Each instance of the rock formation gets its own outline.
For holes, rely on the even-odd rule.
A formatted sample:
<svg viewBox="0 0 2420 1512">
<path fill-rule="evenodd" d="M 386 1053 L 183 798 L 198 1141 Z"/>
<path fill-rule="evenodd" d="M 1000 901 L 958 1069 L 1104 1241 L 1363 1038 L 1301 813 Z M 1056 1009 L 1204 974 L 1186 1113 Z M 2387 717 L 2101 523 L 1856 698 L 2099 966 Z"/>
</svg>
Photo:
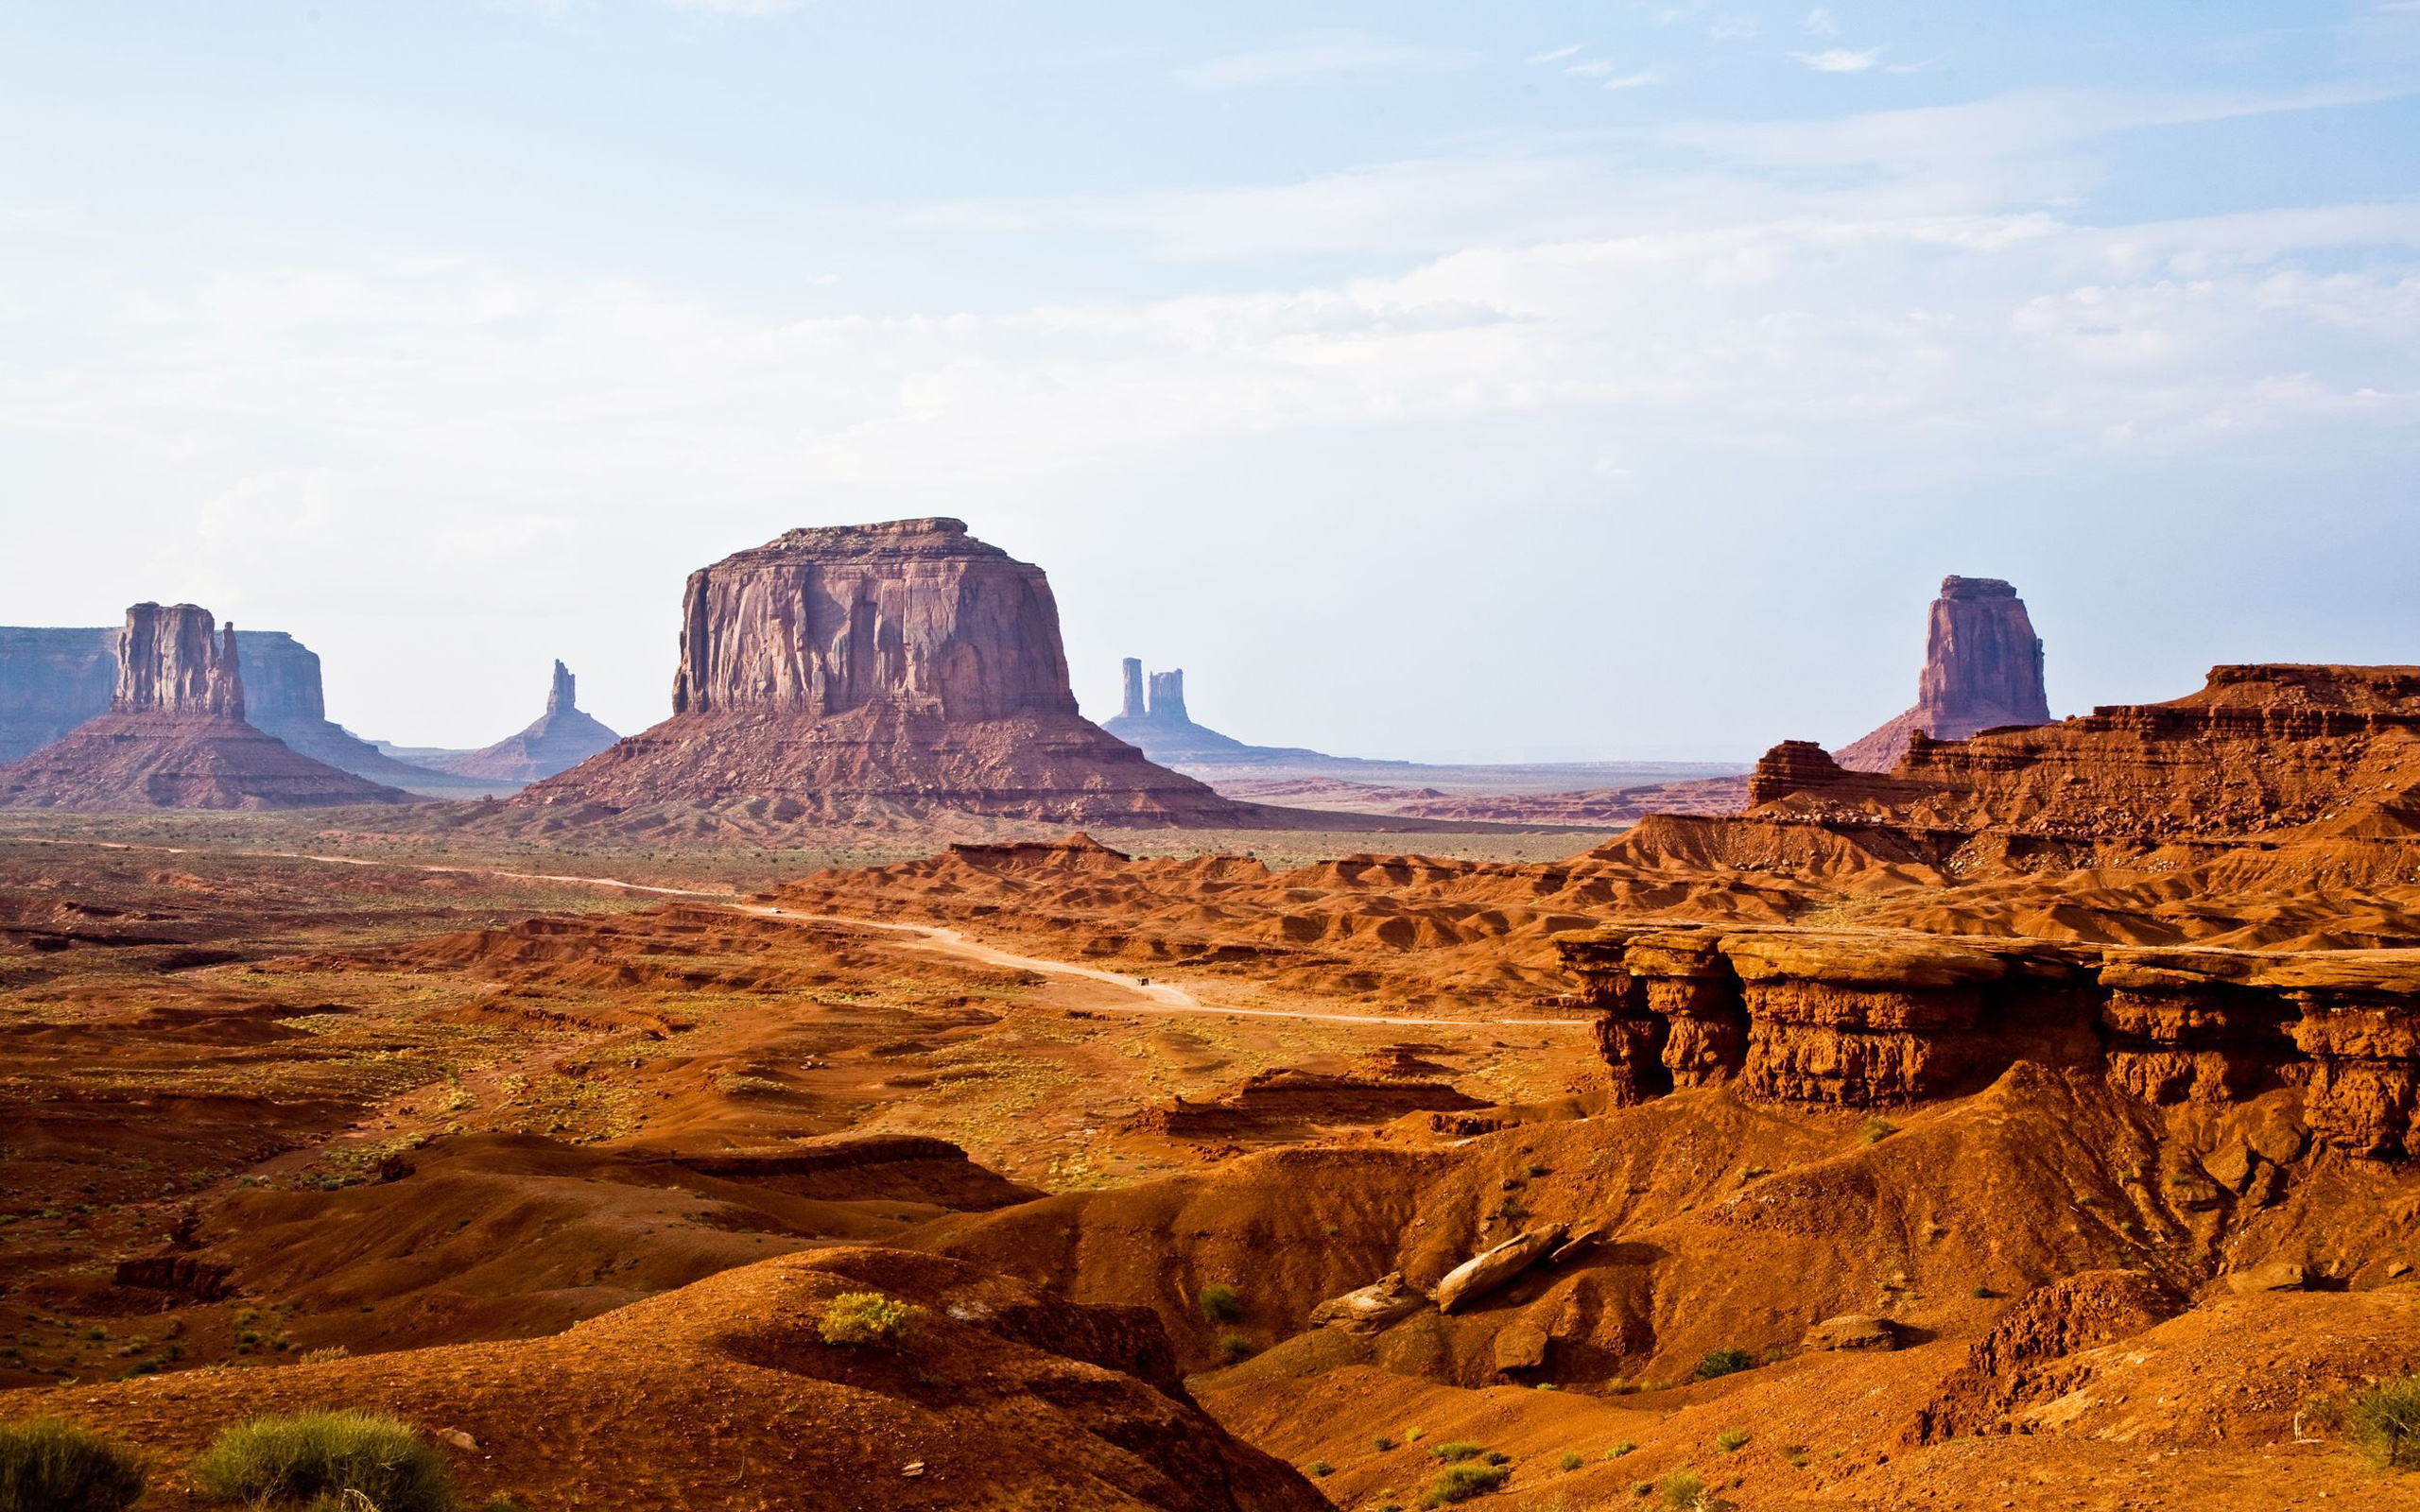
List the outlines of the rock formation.
<svg viewBox="0 0 2420 1512">
<path fill-rule="evenodd" d="M 921 519 L 856 526 L 799 529 L 690 575 L 671 718 L 528 790 L 517 803 L 599 805 L 610 812 L 662 802 L 710 805 L 766 799 L 799 816 L 841 820 L 943 810 L 1013 817 L 1233 826 L 1260 816 L 1149 761 L 1080 717 L 1069 684 L 1054 599 L 1043 571 L 971 537 L 957 520 Z"/>
<path fill-rule="evenodd" d="M 312 760 L 246 722 L 239 641 L 233 626 L 218 633 L 208 611 L 192 605 L 146 604 L 131 607 L 113 650 L 114 686 L 108 709 L 51 745 L 0 768 L 0 804 L 79 809 L 322 807 L 354 803 L 408 801 L 408 796 Z"/>
<path fill-rule="evenodd" d="M 1888 771 L 1894 766 L 1915 734 L 1939 740 L 1960 740 L 1988 729 L 2046 724 L 2050 719 L 2044 686 L 2042 644 L 2034 632 L 2024 603 L 2006 580 L 1949 576 L 1929 610 L 1927 657 L 1914 707 L 1836 753 L 1841 765 L 1853 770 Z"/>
<path fill-rule="evenodd" d="M 1888 776 L 1843 770 L 1803 741 L 1783 743 L 1758 763 L 1751 800 L 1796 818 L 1890 827 L 1954 847 L 1983 833 L 2025 842 L 2031 853 L 2083 864 L 2180 840 L 2223 845 L 2327 822 L 2327 835 L 2347 841 L 2397 841 L 2420 834 L 2420 668 L 2274 665 L 2214 667 L 2201 692 L 2167 703 L 2098 707 L 2090 715 L 2035 728 L 1993 730 L 1954 742 L 1914 736 L 1904 759 Z"/>
<path fill-rule="evenodd" d="M 1107 722 L 1102 728 L 1158 762 L 1223 765 L 1289 758 L 1325 759 L 1309 750 L 1256 747 L 1193 722 L 1186 711 L 1182 669 L 1148 674 L 1149 703 L 1144 702 L 1145 677 L 1140 660 L 1130 658 L 1124 662 L 1124 707 L 1119 716 Z"/>
<path fill-rule="evenodd" d="M 2196 947 L 2125 947 L 1838 931 L 1616 925 L 1558 937 L 1557 947 L 1594 1009 L 1616 1102 L 1634 1103 L 1684 1087 L 1731 1083 L 1752 1097 L 1853 1107 L 1893 1106 L 1969 1091 L 2022 1060 L 2091 1071 L 2147 1105 L 2228 1106 L 2278 1087 L 2298 1087 L 2311 1135 L 2355 1156 L 2398 1158 L 2420 1153 L 2420 950 L 2262 952 Z M 2241 1192 L 2256 1192 L 2261 1164 L 2291 1160 L 2301 1145 L 2253 1147 L 2217 1173 Z"/>
<path fill-rule="evenodd" d="M 236 633 L 245 688 L 245 720 L 313 759 L 384 784 L 441 793 L 450 790 L 484 791 L 485 785 L 393 758 L 325 717 L 320 658 L 286 631 L 242 630 Z M 13 761 L 63 738 L 71 730 L 109 709 L 119 670 L 117 628 L 100 627 L 0 627 L 0 762 Z"/>
<path fill-rule="evenodd" d="M 1122 663 L 1122 704 L 1119 718 L 1139 719 L 1146 717 L 1145 687 L 1143 662 L 1138 658 L 1125 658 Z"/>
<path fill-rule="evenodd" d="M 543 717 L 514 735 L 480 750 L 428 758 L 427 765 L 437 770 L 463 777 L 531 782 L 562 772 L 612 747 L 618 737 L 613 730 L 576 706 L 576 679 L 560 660 L 554 662 L 553 679 Z"/>
</svg>

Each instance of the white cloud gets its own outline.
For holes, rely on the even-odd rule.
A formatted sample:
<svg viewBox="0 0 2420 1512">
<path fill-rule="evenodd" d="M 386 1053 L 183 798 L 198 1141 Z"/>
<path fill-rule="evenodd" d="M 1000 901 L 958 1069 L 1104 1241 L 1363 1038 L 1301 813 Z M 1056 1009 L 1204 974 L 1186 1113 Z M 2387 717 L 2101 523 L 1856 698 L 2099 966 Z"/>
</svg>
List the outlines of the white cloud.
<svg viewBox="0 0 2420 1512">
<path fill-rule="evenodd" d="M 1878 47 L 1863 49 L 1834 47 L 1814 53 L 1793 51 L 1790 56 L 1810 69 L 1824 73 L 1850 74 L 1863 72 L 1876 66 L 1885 49 Z"/>
<path fill-rule="evenodd" d="M 1716 20 L 1708 28 L 1709 39 L 1719 41 L 1754 40 L 1761 32 L 1756 20 L 1742 16 L 1726 16 Z"/>
<path fill-rule="evenodd" d="M 1623 91 L 1661 82 L 1661 74 L 1653 70 L 1643 70 L 1605 79 L 1602 87 L 1610 91 Z"/>
<path fill-rule="evenodd" d="M 1532 55 L 1523 60 L 1527 66 L 1540 66 L 1572 57 L 1582 51 L 1582 44 L 1575 43 Z"/>
<path fill-rule="evenodd" d="M 1825 37 L 1837 36 L 1839 31 L 1837 21 L 1827 8 L 1818 7 L 1809 11 L 1805 19 L 1804 27 L 1810 34 Z"/>
<path fill-rule="evenodd" d="M 1224 56 L 1178 70 L 1179 78 L 1202 88 L 1231 88 L 1347 75 L 1432 73 L 1467 66 L 1478 60 L 1472 53 L 1421 46 L 1349 29 L 1327 28 L 1305 32 L 1269 47 Z"/>
</svg>

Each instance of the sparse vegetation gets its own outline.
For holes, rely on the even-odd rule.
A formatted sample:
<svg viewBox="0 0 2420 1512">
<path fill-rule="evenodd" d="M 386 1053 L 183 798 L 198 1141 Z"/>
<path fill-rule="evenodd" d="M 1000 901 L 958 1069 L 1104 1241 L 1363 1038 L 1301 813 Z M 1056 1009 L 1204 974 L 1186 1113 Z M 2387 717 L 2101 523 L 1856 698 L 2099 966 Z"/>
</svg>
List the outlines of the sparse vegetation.
<svg viewBox="0 0 2420 1512">
<path fill-rule="evenodd" d="M 2342 1417 L 2346 1438 L 2379 1470 L 2420 1470 L 2420 1374 L 2369 1386 L 2343 1405 Z"/>
<path fill-rule="evenodd" d="M 1324 1478 L 1334 1473 L 1335 1467 L 1329 1462 L 1322 1459 L 1315 1459 L 1306 1467 L 1308 1474 L 1318 1478 Z"/>
<path fill-rule="evenodd" d="M 1449 1466 L 1436 1477 L 1423 1500 L 1424 1507 L 1434 1508 L 1469 1500 L 1498 1489 L 1510 1475 L 1506 1467 L 1465 1462 Z"/>
<path fill-rule="evenodd" d="M 1635 1452 L 1636 1444 L 1627 1441 L 1623 1441 L 1616 1444 L 1604 1452 L 1603 1459 L 1612 1460 L 1624 1457 Z"/>
<path fill-rule="evenodd" d="M 140 1455 L 89 1431 L 60 1420 L 44 1418 L 0 1424 L 0 1507 L 17 1512 L 118 1512 L 143 1495 L 147 1471 Z"/>
<path fill-rule="evenodd" d="M 190 1469 L 195 1485 L 211 1499 L 260 1507 L 310 1503 L 345 1504 L 356 1494 L 383 1512 L 450 1512 L 455 1499 L 442 1457 L 408 1426 L 397 1420 L 358 1411 L 261 1417 L 221 1432 Z"/>
<path fill-rule="evenodd" d="M 1876 1144 L 1898 1131 L 1897 1127 L 1891 1120 L 1878 1116 L 1873 1116 L 1865 1120 L 1861 1129 L 1861 1137 L 1864 1143 Z"/>
<path fill-rule="evenodd" d="M 1750 1369 L 1755 1365 L 1754 1357 L 1742 1348 L 1725 1348 L 1709 1351 L 1692 1372 L 1698 1380 L 1710 1380 Z"/>
<path fill-rule="evenodd" d="M 1233 1320 L 1240 1315 L 1242 1309 L 1240 1295 L 1233 1285 L 1223 1282 L 1213 1282 L 1202 1287 L 1197 1299 L 1200 1312 L 1205 1319 L 1214 1322 Z"/>
<path fill-rule="evenodd" d="M 910 1344 L 923 1328 L 928 1314 L 916 1304 L 900 1301 L 876 1292 L 842 1293 L 824 1305 L 819 1330 L 823 1343 L 836 1346 L 874 1346 L 896 1349 Z"/>
<path fill-rule="evenodd" d="M 1449 1463 L 1464 1461 L 1477 1457 L 1482 1451 L 1483 1446 L 1474 1442 L 1464 1441 L 1449 1441 L 1432 1447 L 1430 1453 L 1439 1460 Z"/>
<path fill-rule="evenodd" d="M 1560 1468 L 1566 1472 L 1577 1470 L 1585 1463 L 1583 1456 L 1575 1452 L 1565 1452 L 1559 1459 Z"/>
<path fill-rule="evenodd" d="M 1383 1452 L 1391 1451 L 1395 1445 L 1393 1439 L 1384 1435 L 1374 1435 L 1372 1441 L 1373 1447 L 1377 1451 Z"/>
<path fill-rule="evenodd" d="M 1236 1332 L 1229 1332 L 1221 1335 L 1218 1343 L 1218 1348 L 1222 1358 L 1230 1363 L 1237 1362 L 1255 1352 L 1256 1345 L 1249 1336 Z"/>
<path fill-rule="evenodd" d="M 1666 1506 L 1679 1512 L 1699 1506 L 1705 1495 L 1708 1486 L 1703 1476 L 1686 1465 L 1667 1474 L 1661 1483 L 1661 1494 Z"/>
<path fill-rule="evenodd" d="M 1725 1452 L 1735 1452 L 1746 1445 L 1751 1436 L 1745 1430 L 1734 1428 L 1721 1431 L 1715 1436 L 1718 1447 Z"/>
<path fill-rule="evenodd" d="M 1977 1299 L 1990 1299 L 1996 1296 L 1995 1292 L 1988 1286 L 1979 1284 L 1972 1289 L 1971 1296 Z"/>
</svg>

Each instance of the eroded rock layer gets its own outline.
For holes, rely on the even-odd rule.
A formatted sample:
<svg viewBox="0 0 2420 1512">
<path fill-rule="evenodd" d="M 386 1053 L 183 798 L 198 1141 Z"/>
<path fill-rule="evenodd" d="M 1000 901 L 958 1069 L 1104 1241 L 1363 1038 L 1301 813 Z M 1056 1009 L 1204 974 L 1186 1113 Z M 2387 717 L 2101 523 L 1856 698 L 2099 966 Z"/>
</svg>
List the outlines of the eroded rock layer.
<svg viewBox="0 0 2420 1512">
<path fill-rule="evenodd" d="M 614 812 L 649 805 L 773 799 L 837 821 L 880 812 L 942 810 L 1028 818 L 1236 826 L 1249 811 L 1161 766 L 1080 717 L 1069 683 L 1054 600 L 1043 571 L 971 537 L 957 520 L 927 519 L 797 530 L 690 575 L 671 718 L 528 790 L 518 802 L 596 805 Z"/>
<path fill-rule="evenodd" d="M 246 722 L 239 643 L 233 626 L 219 633 L 207 610 L 192 605 L 133 605 L 113 647 L 114 687 L 109 709 L 41 750 L 0 768 L 0 805 L 102 810 L 153 808 L 289 808 L 407 800 L 408 796 L 313 760 Z"/>
<path fill-rule="evenodd" d="M 1592 1009 L 1617 1102 L 1635 1103 L 1680 1088 L 1729 1084 L 1753 1097 L 1868 1108 L 1924 1101 L 1971 1091 L 2021 1061 L 2097 1071 L 2118 1089 L 2153 1106 L 2236 1104 L 2282 1087 L 2299 1091 L 2313 1136 L 2355 1155 L 2392 1158 L 2420 1153 L 2420 950 L 2257 953 L 2197 948 L 2142 948 L 1923 936 L 1910 933 L 1615 925 L 1559 937 L 1558 950 Z"/>
</svg>

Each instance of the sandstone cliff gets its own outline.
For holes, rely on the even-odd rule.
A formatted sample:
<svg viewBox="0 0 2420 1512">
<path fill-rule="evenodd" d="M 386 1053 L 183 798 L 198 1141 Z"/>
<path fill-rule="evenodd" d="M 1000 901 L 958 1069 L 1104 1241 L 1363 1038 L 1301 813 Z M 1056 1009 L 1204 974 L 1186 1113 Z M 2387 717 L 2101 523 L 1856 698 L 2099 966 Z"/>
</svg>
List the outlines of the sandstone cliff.
<svg viewBox="0 0 2420 1512">
<path fill-rule="evenodd" d="M 612 747 L 619 737 L 607 727 L 576 706 L 576 679 L 561 661 L 556 661 L 544 713 L 538 720 L 511 737 L 476 751 L 429 758 L 427 765 L 438 770 L 460 776 L 530 782 L 564 771 Z"/>
<path fill-rule="evenodd" d="M 232 626 L 219 633 L 207 611 L 192 605 L 146 604 L 132 606 L 113 646 L 114 684 L 108 709 L 33 754 L 0 767 L 0 805 L 89 809 L 190 808 L 288 808 L 408 800 L 409 796 L 309 759 L 248 723 L 238 636 Z"/>
<path fill-rule="evenodd" d="M 116 631 L 109 627 L 0 627 L 0 763 L 17 760 L 65 736 L 72 729 L 108 709 L 117 678 Z"/>
<path fill-rule="evenodd" d="M 954 519 L 918 519 L 857 526 L 800 529 L 690 575 L 670 719 L 525 792 L 516 804 L 591 805 L 611 813 L 651 804 L 716 805 L 770 799 L 802 816 L 839 820 L 939 810 L 1035 819 L 1232 826 L 1262 817 L 1161 766 L 1079 716 L 1068 679 L 1054 600 L 1043 570 L 975 539 Z"/>
<path fill-rule="evenodd" d="M 1619 1102 L 1637 1102 L 1682 1087 L 1731 1083 L 1753 1097 L 1858 1107 L 1904 1105 L 1974 1090 L 2021 1060 L 2090 1072 L 2150 1106 L 2226 1105 L 2291 1088 L 2314 1137 L 2357 1156 L 2397 1158 L 2420 1153 L 2420 950 L 2261 952 L 2191 948 L 2131 948 L 1876 932 L 1616 925 L 1558 938 L 1561 955 L 1582 981 Z"/>
<path fill-rule="evenodd" d="M 1928 612 L 1927 662 L 1920 675 L 1916 705 L 1837 753 L 1840 765 L 1852 770 L 1887 771 L 1894 766 L 1915 734 L 1954 741 L 1994 728 L 2045 724 L 2049 718 L 2043 679 L 2043 651 L 2024 604 L 2006 580 L 1947 576 Z"/>
</svg>

